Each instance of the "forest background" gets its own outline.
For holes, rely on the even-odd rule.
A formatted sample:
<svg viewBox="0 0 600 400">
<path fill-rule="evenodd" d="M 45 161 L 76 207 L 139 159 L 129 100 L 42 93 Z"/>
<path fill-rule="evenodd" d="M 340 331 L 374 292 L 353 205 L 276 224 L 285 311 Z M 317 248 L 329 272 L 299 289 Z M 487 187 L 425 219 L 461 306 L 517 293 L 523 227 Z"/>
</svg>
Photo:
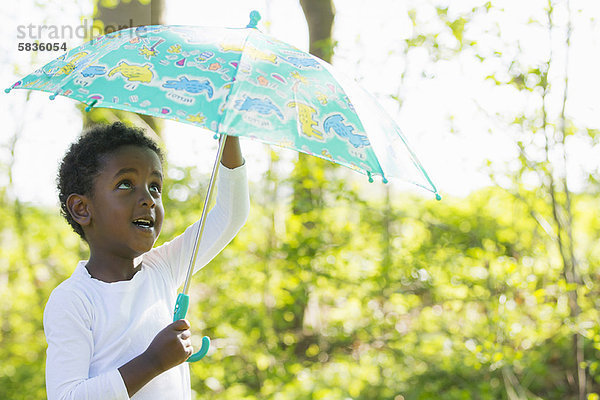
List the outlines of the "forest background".
<svg viewBox="0 0 600 400">
<path fill-rule="evenodd" d="M 354 173 L 319 160 L 262 147 L 245 154 L 249 164 L 259 156 L 264 170 L 251 173 L 251 214 L 245 227 L 228 247 L 194 278 L 191 294 L 193 306 L 189 316 L 195 333 L 213 337 L 213 347 L 206 360 L 191 366 L 192 388 L 197 399 L 600 399 L 600 329 L 598 312 L 600 284 L 600 163 L 598 49 L 600 8 L 591 1 L 555 0 L 523 2 L 447 1 L 382 1 L 369 3 L 323 0 L 273 1 L 244 3 L 242 25 L 249 10 L 267 8 L 263 29 L 276 31 L 275 13 L 282 4 L 292 5 L 305 28 L 310 52 L 345 70 L 372 91 L 400 122 L 445 197 L 441 202 L 398 184 L 367 183 Z M 13 100 L 2 99 L 0 218 L 0 399 L 44 399 L 45 346 L 41 314 L 51 290 L 72 273 L 77 260 L 87 258 L 87 249 L 60 218 L 57 206 L 31 197 L 25 189 L 45 173 L 19 172 L 21 164 L 37 164 L 26 146 L 34 120 L 53 107 L 42 94 L 21 94 Z M 168 217 L 158 243 L 167 241 L 199 217 L 208 176 L 202 168 L 178 163 L 169 124 L 139 116 L 101 109 L 74 118 L 75 132 L 90 123 L 122 119 L 142 126 L 159 135 L 169 153 L 168 180 L 163 198 Z M 72 6 L 101 26 L 117 25 L 121 17 L 147 23 L 163 23 L 176 1 L 73 1 Z M 18 40 L 13 30 L 1 45 L 5 58 L 0 65 L 5 86 L 37 67 L 48 54 L 14 54 Z M 336 34 L 338 27 L 394 12 L 397 22 L 372 32 Z M 469 186 L 470 174 L 448 177 L 462 160 L 487 179 Z M 11 7 L 29 7 L 44 15 L 55 15 L 58 2 L 22 2 Z M 451 72 L 450 78 L 469 76 L 474 84 L 446 89 L 439 82 Z M 378 70 L 366 61 L 383 51 Z M 52 142 L 48 128 L 35 139 Z M 425 103 L 414 102 L 420 91 L 430 96 Z M 433 127 L 423 120 L 423 114 L 441 123 Z M 361 13 L 351 19 L 350 4 Z M 375 78 L 384 72 L 387 78 L 383 84 Z M 56 140 L 71 141 L 58 131 Z"/>
</svg>

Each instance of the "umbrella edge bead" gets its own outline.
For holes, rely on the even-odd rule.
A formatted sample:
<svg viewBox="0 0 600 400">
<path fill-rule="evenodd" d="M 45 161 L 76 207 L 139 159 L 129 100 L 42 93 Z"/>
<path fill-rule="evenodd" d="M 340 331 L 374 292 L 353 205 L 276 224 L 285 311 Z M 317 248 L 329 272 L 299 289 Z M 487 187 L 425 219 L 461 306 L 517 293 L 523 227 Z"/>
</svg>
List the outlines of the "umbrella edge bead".
<svg viewBox="0 0 600 400">
<path fill-rule="evenodd" d="M 50 100 L 55 100 L 56 96 L 63 90 L 59 89 L 57 90 L 52 94 L 49 97 Z"/>
<path fill-rule="evenodd" d="M 90 112 L 92 108 L 92 106 L 93 108 L 98 101 L 97 99 L 94 99 L 90 104 L 85 107 L 85 111 L 88 112 Z"/>
<path fill-rule="evenodd" d="M 10 93 L 10 91 L 16 87 L 20 86 L 21 82 L 22 81 L 18 81 L 16 82 L 8 88 L 4 89 L 5 93 Z"/>
</svg>

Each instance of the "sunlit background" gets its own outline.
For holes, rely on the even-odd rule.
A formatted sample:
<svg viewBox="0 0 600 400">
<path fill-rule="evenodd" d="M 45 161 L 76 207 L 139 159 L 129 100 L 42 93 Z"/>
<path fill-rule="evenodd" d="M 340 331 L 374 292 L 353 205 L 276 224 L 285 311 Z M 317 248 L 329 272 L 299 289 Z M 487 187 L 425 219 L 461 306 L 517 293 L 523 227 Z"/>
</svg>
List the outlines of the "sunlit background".
<svg viewBox="0 0 600 400">
<path fill-rule="evenodd" d="M 477 17 L 464 34 L 465 38 L 477 40 L 480 54 L 469 48 L 457 56 L 433 64 L 426 50 L 412 49 L 409 59 L 403 52 L 403 41 L 415 33 L 406 11 L 417 2 L 388 0 L 380 0 L 367 6 L 362 0 L 337 1 L 333 35 L 337 43 L 333 63 L 342 72 L 360 82 L 362 86 L 376 96 L 401 127 L 423 164 L 442 193 L 463 196 L 478 188 L 491 184 L 488 171 L 482 168 L 487 160 L 508 162 L 517 155 L 513 137 L 502 131 L 507 128 L 494 120 L 496 114 L 518 114 L 539 106 L 522 94 L 508 88 L 498 88 L 486 77 L 507 68 L 516 51 L 520 51 L 528 61 L 541 63 L 551 51 L 558 65 L 566 62 L 563 41 L 565 32 L 558 30 L 550 38 L 542 25 L 545 19 L 542 1 L 502 1 L 495 5 L 504 11 Z M 6 149 L 15 129 L 22 129 L 14 150 L 14 190 L 23 201 L 50 204 L 55 203 L 54 177 L 59 159 L 67 146 L 80 132 L 80 119 L 74 101 L 60 97 L 50 103 L 47 94 L 34 92 L 25 107 L 26 91 L 17 90 L 0 96 L 0 117 L 2 121 L 3 161 L 12 160 Z M 263 16 L 259 29 L 304 50 L 308 50 L 308 31 L 300 5 L 297 0 L 200 2 L 199 1 L 170 1 L 165 11 L 165 23 L 232 27 L 245 26 L 250 10 L 259 10 Z M 0 23 L 2 61 L 0 68 L 3 85 L 7 87 L 18 79 L 54 58 L 61 53 L 17 51 L 18 26 L 41 25 L 71 26 L 75 28 L 91 15 L 92 7 L 88 1 L 43 2 L 22 1 L 5 4 Z M 600 103 L 597 99 L 600 87 L 600 38 L 597 22 L 592 16 L 600 14 L 598 2 L 575 1 L 572 6 L 574 31 L 567 67 L 570 75 L 567 113 L 574 120 L 589 127 L 600 126 Z M 195 166 L 203 171 L 211 168 L 210 155 L 214 153 L 215 145 L 208 134 L 182 124 L 166 122 L 164 136 L 171 164 Z M 569 174 L 574 191 L 581 189 L 586 171 L 598 171 L 600 150 L 587 142 L 573 140 L 570 144 Z M 265 146 L 245 140 L 243 144 L 252 180 L 260 179 L 267 167 Z M 426 14 L 436 12 L 433 6 L 451 2 L 420 2 L 419 28 L 424 34 L 441 29 Z M 486 2 L 466 0 L 452 3 L 448 13 L 450 18 Z M 447 32 L 436 38 L 451 50 L 459 47 L 451 33 Z M 555 99 L 549 103 L 548 112 L 554 115 L 560 111 L 559 88 L 555 88 Z M 65 38 L 68 48 L 82 44 L 82 38 Z M 498 51 L 504 55 L 482 63 L 476 56 L 487 57 Z M 394 183 L 394 191 L 416 190 L 401 183 Z M 281 151 L 281 156 L 292 161 L 296 155 L 290 151 Z M 565 69 L 557 68 L 549 73 L 560 76 Z M 565 26 L 564 14 L 556 23 Z M 403 99 L 402 108 L 393 96 Z"/>
</svg>

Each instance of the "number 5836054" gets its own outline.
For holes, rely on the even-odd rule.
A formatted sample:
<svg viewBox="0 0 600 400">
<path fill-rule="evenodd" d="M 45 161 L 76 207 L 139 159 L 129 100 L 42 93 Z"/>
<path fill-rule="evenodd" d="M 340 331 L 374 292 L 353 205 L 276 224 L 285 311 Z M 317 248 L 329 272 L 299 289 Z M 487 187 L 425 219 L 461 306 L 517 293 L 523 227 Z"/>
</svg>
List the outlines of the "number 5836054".
<svg viewBox="0 0 600 400">
<path fill-rule="evenodd" d="M 31 43 L 27 42 L 19 42 L 18 45 L 18 51 L 60 51 L 58 50 L 66 51 L 67 47 L 65 42 L 60 43 L 48 42 L 44 42 L 40 43 L 36 42 Z"/>
</svg>

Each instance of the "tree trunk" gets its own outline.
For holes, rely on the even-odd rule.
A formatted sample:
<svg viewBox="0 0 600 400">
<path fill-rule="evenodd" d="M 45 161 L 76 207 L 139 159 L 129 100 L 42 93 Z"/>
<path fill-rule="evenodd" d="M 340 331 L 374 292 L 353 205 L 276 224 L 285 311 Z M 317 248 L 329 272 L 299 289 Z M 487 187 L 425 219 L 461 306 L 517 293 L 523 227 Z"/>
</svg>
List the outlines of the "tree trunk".
<svg viewBox="0 0 600 400">
<path fill-rule="evenodd" d="M 320 207 L 322 203 L 322 190 L 323 180 L 317 178 L 322 176 L 322 161 L 312 156 L 300 154 L 292 175 L 293 185 L 293 211 L 295 215 L 305 214 Z M 310 53 L 330 63 L 333 52 L 332 37 L 331 39 L 334 15 L 332 0 L 299 0 L 309 27 L 309 43 Z M 315 226 L 313 221 L 306 221 L 305 227 L 309 229 Z M 304 184 L 307 180 L 312 182 L 311 188 L 307 188 Z"/>
<path fill-rule="evenodd" d="M 295 253 L 298 260 L 293 260 L 299 270 L 312 271 L 312 262 L 319 251 L 320 239 L 320 212 L 323 208 L 323 188 L 327 183 L 324 178 L 324 161 L 312 156 L 300 153 L 291 176 L 293 194 L 292 205 L 293 214 L 300 219 L 304 228 L 298 241 L 298 247 Z M 331 36 L 334 12 L 331 0 L 300 0 L 309 28 L 310 53 L 327 61 L 331 60 L 332 51 Z M 305 317 L 309 308 L 309 303 L 318 310 L 318 302 L 310 302 L 311 292 L 311 282 L 305 278 L 299 285 L 291 290 L 295 299 L 296 329 L 302 336 L 295 348 L 296 354 L 304 356 L 307 348 L 314 340 L 314 327 L 307 327 L 305 323 Z"/>
<path fill-rule="evenodd" d="M 307 21 L 309 30 L 309 52 L 314 55 L 328 62 L 331 62 L 333 51 L 332 30 L 335 12 L 333 5 L 331 0 L 299 0 Z"/>
<path fill-rule="evenodd" d="M 564 171 L 559 179 L 554 177 L 552 167 L 547 174 L 548 188 L 551 201 L 552 214 L 556 230 L 556 239 L 559 252 L 562 262 L 562 271 L 565 282 L 576 287 L 568 289 L 570 315 L 575 323 L 581 313 L 577 289 L 581 284 L 573 244 L 572 228 L 573 224 L 573 216 L 571 208 L 571 195 L 567 182 L 566 123 L 565 109 L 568 98 L 568 64 L 571 45 L 570 41 L 572 28 L 570 5 L 566 0 L 567 20 L 565 47 L 565 55 L 564 88 L 562 96 L 562 105 L 558 123 L 558 130 L 554 135 L 553 147 L 560 146 L 562 154 Z M 583 337 L 579 332 L 575 331 L 572 335 L 573 373 L 568 373 L 574 390 L 578 395 L 578 400 L 587 400 L 587 379 L 586 370 L 583 365 L 585 360 Z M 546 162 L 550 163 L 550 153 L 551 149 L 550 144 L 552 133 L 547 133 L 545 98 L 549 88 L 545 86 L 543 100 L 544 131 L 546 135 Z M 553 19 L 554 8 L 553 1 L 549 0 L 547 15 L 550 32 L 555 25 Z M 547 62 L 547 69 L 550 70 L 551 58 Z"/>
</svg>

